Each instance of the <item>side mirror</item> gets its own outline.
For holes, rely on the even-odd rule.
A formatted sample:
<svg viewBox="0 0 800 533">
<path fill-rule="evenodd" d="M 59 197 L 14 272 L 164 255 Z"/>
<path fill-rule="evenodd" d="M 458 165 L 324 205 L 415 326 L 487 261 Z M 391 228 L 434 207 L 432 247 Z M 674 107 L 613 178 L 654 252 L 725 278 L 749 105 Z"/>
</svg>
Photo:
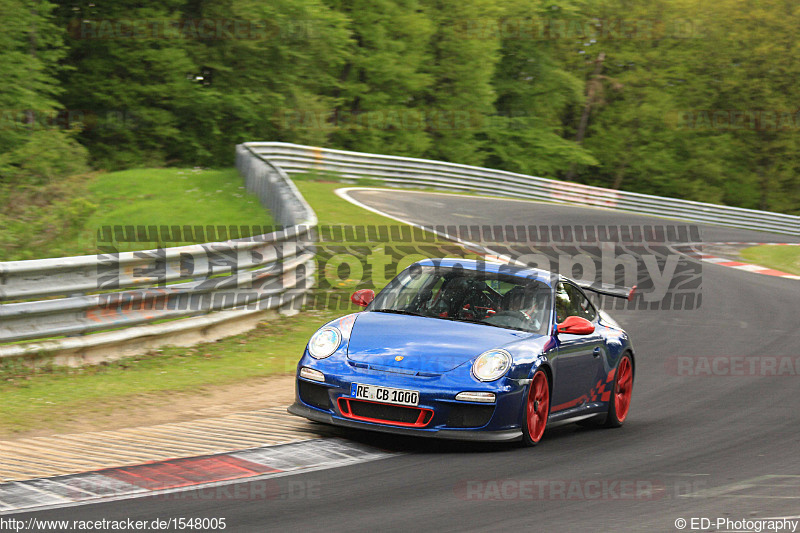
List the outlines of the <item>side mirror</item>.
<svg viewBox="0 0 800 533">
<path fill-rule="evenodd" d="M 594 325 L 591 322 L 584 318 L 576 316 L 568 316 L 562 323 L 557 325 L 557 332 L 562 333 L 580 335 L 587 335 L 593 333 L 595 329 Z"/>
<path fill-rule="evenodd" d="M 362 307 L 365 307 L 370 304 L 373 300 L 375 296 L 375 292 L 371 289 L 361 289 L 354 292 L 351 296 L 351 300 L 353 303 Z"/>
</svg>

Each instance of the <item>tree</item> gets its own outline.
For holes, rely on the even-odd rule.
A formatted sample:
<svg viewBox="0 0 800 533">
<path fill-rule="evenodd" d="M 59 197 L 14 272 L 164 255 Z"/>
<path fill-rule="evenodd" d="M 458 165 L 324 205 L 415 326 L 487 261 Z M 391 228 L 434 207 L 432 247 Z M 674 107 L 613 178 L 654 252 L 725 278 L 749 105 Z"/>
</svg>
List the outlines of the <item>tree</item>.
<svg viewBox="0 0 800 533">
<path fill-rule="evenodd" d="M 64 174 L 79 172 L 86 168 L 86 153 L 72 138 L 72 133 L 64 130 L 69 115 L 62 109 L 57 99 L 60 93 L 57 78 L 59 60 L 65 54 L 61 30 L 52 21 L 53 5 L 43 1 L 29 0 L 0 0 L 0 17 L 5 23 L 0 36 L 0 123 L 0 185 L 11 187 L 43 184 Z"/>
<path fill-rule="evenodd" d="M 248 0 L 206 0 L 187 4 L 183 15 L 190 20 L 231 21 L 240 23 L 243 29 L 232 38 L 192 40 L 188 42 L 189 52 L 195 66 L 196 76 L 201 78 L 198 100 L 193 107 L 199 107 L 200 113 L 188 107 L 185 111 L 184 129 L 196 132 L 194 136 L 216 164 L 229 164 L 234 144 L 254 140 L 276 140 L 323 145 L 327 143 L 332 129 L 326 120 L 335 104 L 334 95 L 339 84 L 337 73 L 348 56 L 349 37 L 345 17 L 316 0 L 278 0 L 271 2 Z"/>
<path fill-rule="evenodd" d="M 567 3 L 557 6 L 541 1 L 518 1 L 506 4 L 502 16 L 493 28 L 501 38 L 500 59 L 493 78 L 492 84 L 497 94 L 496 115 L 485 131 L 487 141 L 484 148 L 487 165 L 513 171 L 538 175 L 558 176 L 573 165 L 590 166 L 597 164 L 596 159 L 571 138 L 568 117 L 575 115 L 584 103 L 584 82 L 569 69 L 570 62 L 564 60 L 576 54 L 571 38 L 551 30 L 558 23 L 578 20 L 574 6 Z"/>
<path fill-rule="evenodd" d="M 180 158 L 187 160 L 197 155 L 186 148 L 196 146 L 196 139 L 190 138 L 182 131 L 180 114 L 199 100 L 200 86 L 186 77 L 196 70 L 188 55 L 186 42 L 179 25 L 181 0 L 122 1 L 111 3 L 96 3 L 85 0 L 77 0 L 61 5 L 57 12 L 59 23 L 70 30 L 68 39 L 69 53 L 63 62 L 73 67 L 61 75 L 64 91 L 61 101 L 65 107 L 86 115 L 86 124 L 80 138 L 90 151 L 97 164 L 110 169 L 141 165 L 160 165 Z"/>
<path fill-rule="evenodd" d="M 335 101 L 331 122 L 337 126 L 330 138 L 335 146 L 354 150 L 415 156 L 423 155 L 430 148 L 430 139 L 425 129 L 426 117 L 423 96 L 434 80 L 424 67 L 432 61 L 428 44 L 433 28 L 429 15 L 422 10 L 417 0 L 388 0 L 370 1 L 356 0 L 352 2 L 331 2 L 347 19 L 351 37 L 345 62 L 338 73 L 339 80 L 333 93 Z"/>
<path fill-rule="evenodd" d="M 482 149 L 486 142 L 480 135 L 481 129 L 488 124 L 494 114 L 495 91 L 492 82 L 499 57 L 499 36 L 471 30 L 476 25 L 480 26 L 497 19 L 500 13 L 498 4 L 490 0 L 425 0 L 425 11 L 433 23 L 435 30 L 430 39 L 430 61 L 423 70 L 433 80 L 424 93 L 424 105 L 431 120 L 427 127 L 433 143 L 426 153 L 431 158 L 468 164 L 481 164 L 485 158 Z"/>
</svg>

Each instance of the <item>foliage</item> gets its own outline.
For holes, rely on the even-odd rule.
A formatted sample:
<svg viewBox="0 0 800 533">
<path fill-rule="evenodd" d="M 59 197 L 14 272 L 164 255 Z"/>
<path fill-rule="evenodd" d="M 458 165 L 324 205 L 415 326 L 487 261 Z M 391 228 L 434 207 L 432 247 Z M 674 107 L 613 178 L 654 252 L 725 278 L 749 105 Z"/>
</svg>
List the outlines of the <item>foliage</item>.
<svg viewBox="0 0 800 533">
<path fill-rule="evenodd" d="M 100 3 L 89 0 L 0 0 L 0 16 L 7 22 L 0 38 L 0 180 L 6 185 L 47 183 L 85 168 L 86 149 L 95 168 L 125 168 L 151 165 L 228 166 L 236 143 L 248 140 L 275 140 L 446 160 L 641 192 L 800 214 L 800 116 L 796 111 L 800 65 L 794 27 L 800 6 L 791 2 L 756 3 L 751 0 L 654 0 L 645 4 L 619 0 L 566 0 L 556 3 L 539 0 L 273 0 L 124 0 Z"/>
<path fill-rule="evenodd" d="M 85 221 L 94 213 L 98 206 L 87 192 L 87 184 L 92 176 L 82 174 L 78 174 L 43 185 L 5 186 L 0 190 L 0 205 L 5 206 L 0 215 L 0 261 L 34 259 L 75 254 L 67 243 L 76 238 Z"/>
<path fill-rule="evenodd" d="M 0 34 L 0 129 L 0 185 L 4 188 L 32 185 L 41 185 L 62 176 L 84 171 L 86 167 L 87 151 L 73 140 L 73 131 L 64 129 L 66 117 L 59 101 L 62 91 L 56 76 L 59 72 L 58 61 L 64 57 L 63 31 L 54 24 L 52 15 L 53 5 L 47 2 L 32 0 L 0 0 L 0 18 L 5 23 Z"/>
</svg>

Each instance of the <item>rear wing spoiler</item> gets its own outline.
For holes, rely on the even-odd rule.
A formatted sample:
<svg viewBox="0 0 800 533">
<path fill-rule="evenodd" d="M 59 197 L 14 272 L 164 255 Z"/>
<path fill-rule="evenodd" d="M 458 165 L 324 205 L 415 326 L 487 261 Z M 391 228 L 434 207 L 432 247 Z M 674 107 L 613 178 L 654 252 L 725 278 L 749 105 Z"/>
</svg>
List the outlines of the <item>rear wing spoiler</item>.
<svg viewBox="0 0 800 533">
<path fill-rule="evenodd" d="M 602 284 L 598 286 L 596 285 L 584 283 L 577 283 L 582 289 L 594 292 L 598 294 L 631 300 L 637 288 L 636 284 L 632 288 L 620 287 Z"/>
</svg>

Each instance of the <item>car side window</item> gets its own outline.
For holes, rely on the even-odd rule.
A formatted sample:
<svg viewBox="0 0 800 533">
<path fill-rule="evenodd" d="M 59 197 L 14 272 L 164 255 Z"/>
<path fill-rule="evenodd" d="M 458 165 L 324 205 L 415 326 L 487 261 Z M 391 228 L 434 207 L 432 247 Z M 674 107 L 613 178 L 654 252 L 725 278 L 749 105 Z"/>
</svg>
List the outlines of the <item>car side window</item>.
<svg viewBox="0 0 800 533">
<path fill-rule="evenodd" d="M 565 283 L 559 282 L 556 292 L 556 314 L 557 323 L 562 323 L 571 313 L 573 305 L 571 299 L 571 295 Z"/>
<path fill-rule="evenodd" d="M 570 283 L 560 282 L 556 292 L 556 305 L 557 323 L 562 323 L 568 316 L 578 316 L 586 319 L 593 322 L 597 318 L 597 313 L 594 307 L 585 295 L 575 286 Z"/>
<path fill-rule="evenodd" d="M 585 295 L 578 288 L 570 284 L 568 286 L 571 290 L 573 294 L 572 301 L 575 302 L 574 310 L 575 314 L 590 321 L 594 321 L 597 317 L 597 313 L 593 305 Z"/>
</svg>

